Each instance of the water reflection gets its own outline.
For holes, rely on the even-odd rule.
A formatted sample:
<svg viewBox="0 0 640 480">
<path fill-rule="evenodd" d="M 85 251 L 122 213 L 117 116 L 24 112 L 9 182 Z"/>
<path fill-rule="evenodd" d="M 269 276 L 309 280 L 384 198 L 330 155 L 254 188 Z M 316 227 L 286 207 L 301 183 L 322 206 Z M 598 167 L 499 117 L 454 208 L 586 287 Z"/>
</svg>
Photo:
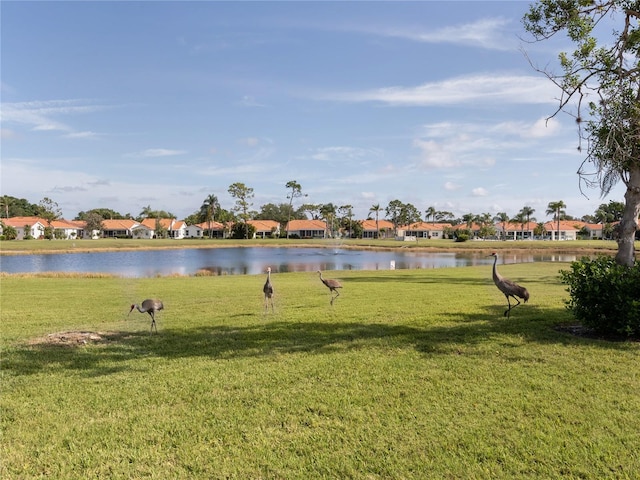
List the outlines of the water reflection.
<svg viewBox="0 0 640 480">
<path fill-rule="evenodd" d="M 13 256 L 0 256 L 0 271 L 9 273 L 78 272 L 108 273 L 126 277 L 149 277 L 171 275 L 192 275 L 202 270 L 217 275 L 241 275 L 264 273 L 269 266 L 275 272 L 306 272 L 320 270 L 372 270 L 407 269 L 427 269 L 491 264 L 493 259 L 481 253 L 435 253 L 400 250 L 384 251 L 360 250 L 349 250 L 338 248 L 235 247 L 230 248 L 131 251 Z M 506 253 L 499 260 L 499 264 L 534 262 L 570 262 L 578 259 L 577 255 L 551 254 Z"/>
</svg>

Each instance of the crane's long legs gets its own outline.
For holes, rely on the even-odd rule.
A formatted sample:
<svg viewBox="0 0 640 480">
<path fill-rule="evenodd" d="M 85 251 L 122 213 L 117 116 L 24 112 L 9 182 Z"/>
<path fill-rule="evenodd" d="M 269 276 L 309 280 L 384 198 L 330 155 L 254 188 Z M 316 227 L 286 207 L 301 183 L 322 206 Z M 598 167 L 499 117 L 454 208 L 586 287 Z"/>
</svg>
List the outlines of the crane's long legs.
<svg viewBox="0 0 640 480">
<path fill-rule="evenodd" d="M 264 307 L 264 313 L 268 313 L 269 309 L 269 303 L 271 304 L 271 308 L 272 314 L 274 311 L 274 305 L 273 298 L 269 298 L 265 296 Z"/>
<path fill-rule="evenodd" d="M 340 295 L 338 291 L 337 290 L 333 290 L 335 291 L 331 292 L 331 299 L 330 304 L 333 305 L 334 300 Z M 335 296 L 332 294 L 335 293 Z"/>
<path fill-rule="evenodd" d="M 157 327 L 154 316 L 153 312 L 150 311 L 149 313 L 152 319 L 151 326 L 150 336 L 153 332 L 154 327 L 155 325 L 156 332 L 157 334 Z"/>
<path fill-rule="evenodd" d="M 510 310 L 516 307 L 521 303 L 517 297 L 513 297 L 516 301 L 517 303 L 516 304 L 512 306 L 510 303 L 510 296 L 507 295 L 506 297 L 508 302 L 508 309 L 504 312 L 504 316 L 508 318 L 510 317 Z"/>
</svg>

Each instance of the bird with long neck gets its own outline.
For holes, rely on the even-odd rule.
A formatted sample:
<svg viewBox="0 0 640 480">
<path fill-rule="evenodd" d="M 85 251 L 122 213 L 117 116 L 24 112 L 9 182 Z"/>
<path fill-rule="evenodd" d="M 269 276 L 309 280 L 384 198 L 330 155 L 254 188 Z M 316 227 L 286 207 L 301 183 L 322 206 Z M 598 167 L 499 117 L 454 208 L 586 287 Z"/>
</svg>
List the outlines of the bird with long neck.
<svg viewBox="0 0 640 480">
<path fill-rule="evenodd" d="M 264 299 L 264 304 L 265 312 L 268 311 L 268 304 L 270 300 L 273 313 L 274 309 L 273 298 L 274 291 L 273 286 L 271 282 L 271 269 L 269 266 L 267 269 L 267 278 L 265 283 L 263 287 Z"/>
<path fill-rule="evenodd" d="M 530 295 L 527 289 L 506 278 L 502 277 L 498 271 L 496 266 L 498 257 L 496 251 L 489 255 L 494 257 L 493 270 L 492 274 L 494 283 L 505 296 L 508 302 L 508 309 L 504 312 L 504 316 L 509 317 L 510 315 L 510 311 L 521 303 L 519 299 L 523 299 L 525 303 L 529 300 Z M 514 298 L 517 303 L 512 306 L 510 302 L 510 298 Z"/>
<path fill-rule="evenodd" d="M 343 288 L 341 284 L 338 280 L 332 279 L 324 279 L 322 276 L 322 271 L 318 270 L 319 277 L 322 282 L 330 291 L 331 295 L 331 300 L 330 302 L 332 306 L 334 301 L 340 294 L 336 289 Z M 335 297 L 334 295 L 335 292 Z"/>
<path fill-rule="evenodd" d="M 151 330 L 150 334 L 153 333 L 154 326 L 157 334 L 157 326 L 155 320 L 155 314 L 156 312 L 164 309 L 163 302 L 157 299 L 147 299 L 142 302 L 141 306 L 137 304 L 132 304 L 130 309 L 129 314 L 135 309 L 142 313 L 148 313 L 152 319 L 151 326 Z"/>
</svg>

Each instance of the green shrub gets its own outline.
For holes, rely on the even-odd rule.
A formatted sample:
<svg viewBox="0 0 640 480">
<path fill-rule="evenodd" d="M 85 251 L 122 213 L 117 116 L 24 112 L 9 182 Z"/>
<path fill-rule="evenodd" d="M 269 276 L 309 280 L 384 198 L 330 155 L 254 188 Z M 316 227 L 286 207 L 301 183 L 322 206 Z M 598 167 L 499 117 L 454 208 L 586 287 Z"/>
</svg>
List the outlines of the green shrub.
<svg viewBox="0 0 640 480">
<path fill-rule="evenodd" d="M 622 335 L 628 337 L 640 335 L 640 262 L 636 261 L 634 267 L 619 266 L 612 257 L 600 256 L 593 260 L 585 257 L 578 261 L 571 263 L 571 270 L 561 270 L 561 279 L 568 287 L 570 298 L 566 303 L 567 307 L 584 326 L 592 329 L 600 334 L 611 335 Z"/>
</svg>

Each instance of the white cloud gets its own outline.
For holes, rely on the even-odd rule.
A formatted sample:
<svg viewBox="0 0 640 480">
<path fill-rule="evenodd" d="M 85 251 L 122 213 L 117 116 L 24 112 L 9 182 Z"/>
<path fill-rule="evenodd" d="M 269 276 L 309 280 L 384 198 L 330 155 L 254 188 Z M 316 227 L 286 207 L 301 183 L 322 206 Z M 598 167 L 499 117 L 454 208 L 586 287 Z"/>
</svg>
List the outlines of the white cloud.
<svg viewBox="0 0 640 480">
<path fill-rule="evenodd" d="M 523 122 L 519 121 L 503 122 L 491 127 L 490 132 L 499 133 L 503 135 L 510 135 L 517 136 L 521 138 L 532 138 L 536 139 L 554 136 L 561 131 L 561 124 L 556 118 L 541 118 L 532 123 Z"/>
<path fill-rule="evenodd" d="M 56 130 L 71 131 L 72 129 L 64 124 L 53 119 L 53 117 L 61 115 L 69 115 L 94 112 L 105 108 L 104 106 L 84 104 L 88 100 L 75 100 L 60 100 L 7 103 L 2 104 L 1 116 L 3 123 L 16 124 L 22 124 L 30 126 L 34 130 Z"/>
<path fill-rule="evenodd" d="M 161 157 L 182 155 L 188 152 L 180 150 L 175 150 L 160 148 L 150 148 L 152 149 L 147 149 L 140 152 L 129 154 L 126 156 L 137 157 Z"/>
<path fill-rule="evenodd" d="M 478 188 L 474 188 L 471 193 L 473 197 L 483 197 L 488 196 L 489 192 L 484 188 L 480 187 L 476 187 Z"/>
<path fill-rule="evenodd" d="M 458 184 L 456 184 L 450 181 L 446 181 L 444 185 L 445 190 L 452 191 L 458 190 L 462 187 Z"/>
<path fill-rule="evenodd" d="M 394 86 L 362 91 L 335 93 L 326 95 L 324 99 L 347 102 L 378 102 L 394 106 L 469 105 L 473 103 L 508 104 L 556 104 L 557 88 L 545 78 L 538 76 L 515 75 L 494 73 L 496 74 L 480 74 L 456 77 L 437 82 L 433 82 L 411 87 Z"/>
<path fill-rule="evenodd" d="M 504 35 L 504 29 L 511 21 L 501 18 L 485 18 L 466 24 L 444 27 L 425 32 L 421 32 L 409 29 L 397 30 L 388 30 L 380 32 L 384 35 L 408 39 L 413 41 L 439 44 L 444 43 L 496 50 L 512 50 L 517 47 L 516 38 Z"/>
<path fill-rule="evenodd" d="M 377 149 L 368 149 L 355 147 L 341 146 L 334 146 L 332 147 L 326 147 L 318 148 L 315 152 L 311 154 L 311 158 L 314 160 L 327 162 L 332 161 L 359 160 L 371 157 L 375 157 L 377 158 L 382 156 L 382 152 Z"/>
<path fill-rule="evenodd" d="M 65 138 L 73 138 L 71 139 L 80 138 L 94 138 L 98 136 L 98 134 L 94 132 L 88 131 L 85 131 L 81 132 L 74 132 L 64 135 Z"/>
<path fill-rule="evenodd" d="M 413 142 L 414 147 L 420 148 L 420 166 L 430 169 L 431 168 L 452 168 L 460 166 L 460 161 L 454 157 L 454 153 L 444 145 L 431 140 L 427 140 L 415 139 Z"/>
<path fill-rule="evenodd" d="M 258 107 L 262 108 L 267 106 L 266 105 L 258 102 L 253 96 L 248 95 L 244 95 L 241 99 L 240 101 L 240 105 L 244 107 Z"/>
</svg>

